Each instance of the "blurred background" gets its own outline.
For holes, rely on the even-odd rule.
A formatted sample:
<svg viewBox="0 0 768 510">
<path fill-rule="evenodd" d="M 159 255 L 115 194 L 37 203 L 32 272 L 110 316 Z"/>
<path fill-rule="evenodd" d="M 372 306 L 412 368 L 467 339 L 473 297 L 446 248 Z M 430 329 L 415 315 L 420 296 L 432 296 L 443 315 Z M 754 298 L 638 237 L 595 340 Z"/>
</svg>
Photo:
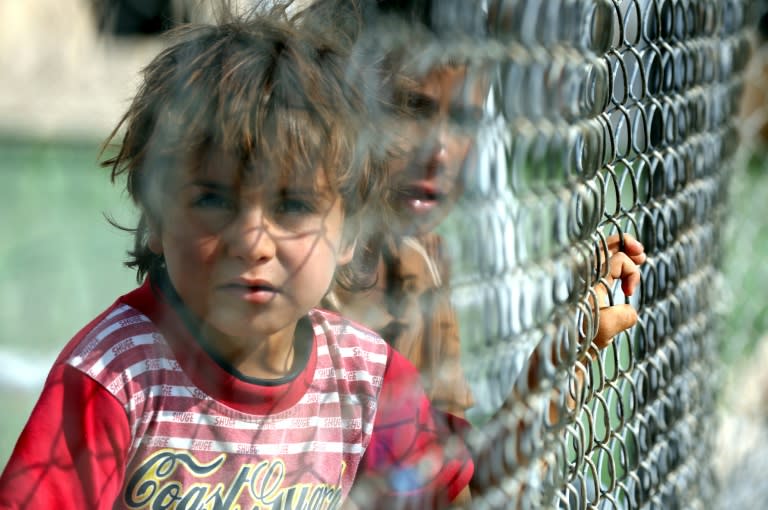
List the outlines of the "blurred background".
<svg viewBox="0 0 768 510">
<path fill-rule="evenodd" d="M 4 466 L 57 352 L 90 319 L 135 284 L 135 275 L 121 264 L 132 236 L 109 225 L 107 217 L 130 227 L 135 216 L 130 203 L 110 181 L 108 171 L 98 167 L 101 144 L 119 120 L 135 90 L 141 69 L 163 46 L 162 32 L 179 23 L 207 18 L 205 4 L 171 0 L 0 0 L 0 265 L 0 427 L 0 467 Z M 719 314 L 721 365 L 712 367 L 712 377 L 721 377 L 717 450 L 713 454 L 723 504 L 735 508 L 768 508 L 768 426 L 768 342 L 764 341 L 768 330 L 768 166 L 768 52 L 756 20 L 753 54 L 747 73 L 741 127 L 742 145 L 731 176 L 729 218 L 725 232 L 721 299 L 713 313 Z"/>
<path fill-rule="evenodd" d="M 175 2 L 137 2 L 132 9 L 128 2 L 77 0 L 1 0 L 0 9 L 0 215 L 0 405 L 0 463 L 3 467 L 38 395 L 48 371 L 58 352 L 81 326 L 120 295 L 134 287 L 135 275 L 121 264 L 132 237 L 108 224 L 107 216 L 129 226 L 134 222 L 131 204 L 109 180 L 109 172 L 98 165 L 101 146 L 128 105 L 138 83 L 139 71 L 162 47 L 161 32 L 186 17 Z"/>
</svg>

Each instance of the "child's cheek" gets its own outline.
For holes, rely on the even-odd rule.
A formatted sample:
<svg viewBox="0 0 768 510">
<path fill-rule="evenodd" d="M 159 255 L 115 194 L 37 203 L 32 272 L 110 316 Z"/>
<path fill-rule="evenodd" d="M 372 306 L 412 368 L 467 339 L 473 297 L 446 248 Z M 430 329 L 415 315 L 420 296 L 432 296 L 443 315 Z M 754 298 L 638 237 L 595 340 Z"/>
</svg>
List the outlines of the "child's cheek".
<svg viewBox="0 0 768 510">
<path fill-rule="evenodd" d="M 209 237 L 198 238 L 196 245 L 196 252 L 200 261 L 206 264 L 211 265 L 215 263 L 217 259 L 221 257 L 224 252 L 224 244 L 217 236 L 209 236 Z"/>
<path fill-rule="evenodd" d="M 213 265 L 222 252 L 222 241 L 216 236 L 207 235 L 202 236 L 197 232 L 187 230 L 174 233 L 171 240 L 175 245 L 175 249 L 179 263 L 184 266 L 197 265 Z"/>
</svg>

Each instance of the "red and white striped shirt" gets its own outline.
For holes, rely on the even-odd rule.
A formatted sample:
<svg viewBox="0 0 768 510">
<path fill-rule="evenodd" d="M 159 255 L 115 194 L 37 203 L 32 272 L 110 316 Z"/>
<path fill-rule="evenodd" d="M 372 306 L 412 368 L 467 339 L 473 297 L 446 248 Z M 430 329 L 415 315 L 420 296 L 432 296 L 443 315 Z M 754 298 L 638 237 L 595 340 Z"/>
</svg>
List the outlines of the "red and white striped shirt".
<svg viewBox="0 0 768 510">
<path fill-rule="evenodd" d="M 231 373 L 206 352 L 176 312 L 148 283 L 122 298 L 79 333 L 63 351 L 52 370 L 39 401 L 0 480 L 0 503 L 15 507 L 45 507 L 54 501 L 59 508 L 338 508 L 359 476 L 380 477 L 394 494 L 442 493 L 444 499 L 452 498 L 467 484 L 473 468 L 465 450 L 452 443 L 446 448 L 445 431 L 435 422 L 414 368 L 374 333 L 331 312 L 312 310 L 309 315 L 314 343 L 303 370 L 281 381 L 246 380 Z"/>
</svg>

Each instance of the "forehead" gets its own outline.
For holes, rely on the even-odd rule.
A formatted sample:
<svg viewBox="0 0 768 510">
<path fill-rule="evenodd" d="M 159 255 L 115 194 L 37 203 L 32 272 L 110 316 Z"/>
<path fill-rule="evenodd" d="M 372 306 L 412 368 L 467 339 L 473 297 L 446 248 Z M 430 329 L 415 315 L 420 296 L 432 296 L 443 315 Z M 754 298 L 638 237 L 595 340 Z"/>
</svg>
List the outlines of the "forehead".
<svg viewBox="0 0 768 510">
<path fill-rule="evenodd" d="M 436 67 L 431 69 L 419 80 L 420 86 L 423 90 L 433 91 L 451 91 L 463 88 L 465 86 L 467 74 L 467 67 L 460 65 L 448 65 Z"/>
<path fill-rule="evenodd" d="M 200 154 L 196 161 L 186 165 L 177 176 L 183 183 L 198 182 L 208 182 L 227 187 L 266 190 L 299 189 L 310 189 L 316 191 L 331 190 L 332 179 L 320 165 L 308 165 L 297 161 L 273 160 L 245 160 L 230 152 L 220 149 L 211 149 Z"/>
<path fill-rule="evenodd" d="M 441 103 L 447 102 L 481 104 L 485 97 L 485 81 L 476 73 L 471 72 L 467 65 L 455 64 L 447 64 L 432 68 L 420 78 L 416 80 L 415 86 L 417 91 Z"/>
</svg>

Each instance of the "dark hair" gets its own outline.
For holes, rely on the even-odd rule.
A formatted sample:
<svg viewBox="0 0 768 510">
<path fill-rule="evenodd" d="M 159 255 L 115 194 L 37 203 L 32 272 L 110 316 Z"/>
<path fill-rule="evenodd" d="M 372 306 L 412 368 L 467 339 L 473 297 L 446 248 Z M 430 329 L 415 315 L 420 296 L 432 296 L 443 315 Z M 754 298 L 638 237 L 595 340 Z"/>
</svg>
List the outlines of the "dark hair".
<svg viewBox="0 0 768 510">
<path fill-rule="evenodd" d="M 110 169 L 113 182 L 124 174 L 129 195 L 142 211 L 135 233 L 134 246 L 125 265 L 136 269 L 138 281 L 163 271 L 163 257 L 148 249 L 149 224 L 157 220 L 158 195 L 174 169 L 189 168 L 212 151 L 224 151 L 239 162 L 239 172 L 261 169 L 310 177 L 320 168 L 326 173 L 327 181 L 341 197 L 345 215 L 345 237 L 354 238 L 366 209 L 374 208 L 382 194 L 384 173 L 375 167 L 374 148 L 368 143 L 377 137 L 369 133 L 374 123 L 367 117 L 363 94 L 350 79 L 350 63 L 345 35 L 313 20 L 310 31 L 300 14 L 289 17 L 285 7 L 256 11 L 212 25 L 182 27 L 171 34 L 173 44 L 161 53 L 143 70 L 143 83 L 126 113 L 105 143 L 113 141 L 121 128 L 125 131 L 116 155 L 101 162 Z M 372 277 L 366 263 L 355 262 L 339 269 L 336 282 L 350 288 L 370 287 Z"/>
<path fill-rule="evenodd" d="M 408 108 L 399 102 L 397 96 L 402 88 L 408 89 L 438 67 L 466 66 L 472 58 L 477 58 L 477 48 L 487 49 L 487 16 L 481 6 L 482 0 L 315 0 L 306 10 L 325 23 L 334 22 L 354 45 L 354 58 L 369 63 L 374 63 L 377 74 L 373 79 L 377 82 L 376 94 L 397 113 L 409 115 Z"/>
<path fill-rule="evenodd" d="M 481 5 L 483 0 L 316 0 L 310 9 L 319 6 L 324 9 L 330 6 L 337 14 L 355 12 L 366 29 L 376 26 L 382 20 L 395 18 L 411 26 L 420 26 L 441 37 L 452 37 L 458 35 L 478 37 L 486 35 L 485 18 Z"/>
</svg>

